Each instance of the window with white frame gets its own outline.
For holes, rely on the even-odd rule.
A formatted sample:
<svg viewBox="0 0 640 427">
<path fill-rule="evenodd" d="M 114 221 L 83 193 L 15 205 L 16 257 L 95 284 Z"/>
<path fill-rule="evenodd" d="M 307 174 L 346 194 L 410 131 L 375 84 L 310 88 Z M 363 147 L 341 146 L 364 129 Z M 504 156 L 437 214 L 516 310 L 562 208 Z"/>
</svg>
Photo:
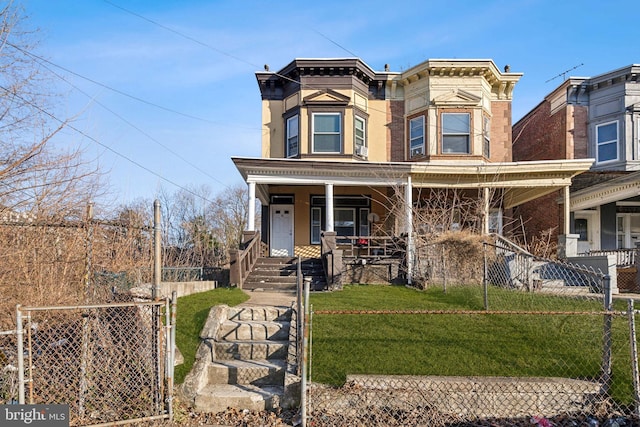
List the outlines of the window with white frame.
<svg viewBox="0 0 640 427">
<path fill-rule="evenodd" d="M 484 115 L 483 120 L 483 154 L 486 159 L 490 158 L 490 118 Z"/>
<path fill-rule="evenodd" d="M 311 212 L 311 244 L 320 244 L 320 236 L 322 228 L 322 208 L 318 207 L 312 207 Z"/>
<path fill-rule="evenodd" d="M 619 159 L 618 158 L 618 121 L 601 124 L 596 126 L 596 148 L 597 162 L 605 162 Z"/>
<path fill-rule="evenodd" d="M 419 116 L 409 120 L 410 149 L 410 157 L 421 156 L 425 154 L 424 123 L 424 116 Z"/>
<path fill-rule="evenodd" d="M 313 113 L 312 118 L 312 133 L 313 131 L 312 150 L 315 153 L 341 153 L 342 134 L 341 113 Z"/>
<path fill-rule="evenodd" d="M 453 154 L 470 154 L 470 113 L 443 113 L 441 117 L 442 125 L 442 153 Z"/>
<path fill-rule="evenodd" d="M 299 155 L 299 121 L 298 114 L 287 119 L 286 124 L 287 139 L 286 140 L 286 158 L 295 157 Z"/>
<path fill-rule="evenodd" d="M 355 115 L 354 134 L 355 154 L 366 158 L 368 154 L 366 140 L 366 122 L 364 118 Z"/>
</svg>

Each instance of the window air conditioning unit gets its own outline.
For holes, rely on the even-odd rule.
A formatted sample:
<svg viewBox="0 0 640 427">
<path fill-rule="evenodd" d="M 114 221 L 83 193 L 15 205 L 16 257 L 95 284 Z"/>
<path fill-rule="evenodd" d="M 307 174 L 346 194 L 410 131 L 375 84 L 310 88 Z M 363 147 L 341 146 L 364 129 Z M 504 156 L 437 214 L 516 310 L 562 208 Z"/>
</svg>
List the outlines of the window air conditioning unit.
<svg viewBox="0 0 640 427">
<path fill-rule="evenodd" d="M 412 157 L 417 156 L 424 155 L 424 152 L 423 147 L 416 147 L 418 148 L 413 148 L 411 151 L 411 155 Z"/>
<path fill-rule="evenodd" d="M 368 157 L 368 147 L 364 146 L 356 146 L 356 155 L 363 157 Z"/>
</svg>

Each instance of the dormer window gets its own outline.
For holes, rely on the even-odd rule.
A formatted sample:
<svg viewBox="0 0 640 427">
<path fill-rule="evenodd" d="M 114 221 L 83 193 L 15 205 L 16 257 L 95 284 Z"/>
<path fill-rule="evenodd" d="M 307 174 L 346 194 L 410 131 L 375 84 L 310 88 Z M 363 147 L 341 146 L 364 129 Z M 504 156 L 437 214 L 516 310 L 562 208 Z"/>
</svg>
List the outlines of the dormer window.
<svg viewBox="0 0 640 427">
<path fill-rule="evenodd" d="M 312 118 L 312 153 L 341 153 L 342 143 L 342 117 L 340 113 L 313 113 Z"/>
<path fill-rule="evenodd" d="M 441 115 L 442 129 L 442 153 L 449 154 L 470 154 L 470 113 L 444 113 Z"/>
</svg>

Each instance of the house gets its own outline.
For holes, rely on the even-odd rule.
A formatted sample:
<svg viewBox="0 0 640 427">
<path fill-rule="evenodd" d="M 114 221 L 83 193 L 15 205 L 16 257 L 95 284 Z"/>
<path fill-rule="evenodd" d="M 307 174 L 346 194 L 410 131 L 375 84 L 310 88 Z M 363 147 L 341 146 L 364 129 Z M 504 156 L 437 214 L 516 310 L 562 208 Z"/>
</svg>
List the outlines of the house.
<svg viewBox="0 0 640 427">
<path fill-rule="evenodd" d="M 271 256 L 318 257 L 325 254 L 327 242 L 330 250 L 342 246 L 347 257 L 383 256 L 396 237 L 402 236 L 400 250 L 408 252 L 406 281 L 412 281 L 415 238 L 429 227 L 441 230 L 453 230 L 468 227 L 483 233 L 501 232 L 503 214 L 524 203 L 560 191 L 567 195 L 572 178 L 592 166 L 592 159 L 571 159 L 519 162 L 512 162 L 511 103 L 514 88 L 522 74 L 511 72 L 508 66 L 501 71 L 491 59 L 440 59 L 428 60 L 405 71 L 375 71 L 359 58 L 335 58 L 331 59 L 296 59 L 278 71 L 261 71 L 256 74 L 262 100 L 262 158 L 233 158 L 234 163 L 249 187 L 249 233 L 254 231 L 256 198 L 260 200 L 262 208 L 261 236 Z M 438 209 L 448 209 L 447 220 L 430 220 Z"/>
<path fill-rule="evenodd" d="M 640 65 L 635 64 L 592 77 L 569 77 L 546 96 L 540 103 L 513 126 L 513 158 L 517 161 L 534 161 L 556 159 L 579 159 L 594 158 L 595 162 L 588 172 L 577 177 L 570 189 L 570 231 L 578 239 L 577 252 L 634 248 L 640 240 L 640 124 Z M 566 201 L 561 192 L 555 192 L 535 201 L 517 206 L 515 215 L 530 219 L 525 225 L 530 236 L 549 229 L 561 230 Z"/>
</svg>

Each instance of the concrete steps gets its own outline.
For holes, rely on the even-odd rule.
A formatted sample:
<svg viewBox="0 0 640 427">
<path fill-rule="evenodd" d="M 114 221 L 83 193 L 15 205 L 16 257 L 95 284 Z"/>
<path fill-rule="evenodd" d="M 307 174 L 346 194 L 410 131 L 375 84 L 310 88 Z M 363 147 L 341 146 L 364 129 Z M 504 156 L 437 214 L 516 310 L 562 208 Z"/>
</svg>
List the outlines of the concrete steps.
<svg viewBox="0 0 640 427">
<path fill-rule="evenodd" d="M 196 409 L 206 409 L 207 412 L 216 413 L 225 411 L 228 407 L 239 409 L 246 409 L 254 411 L 261 411 L 267 409 L 274 409 L 280 407 L 280 401 L 284 391 L 284 387 L 279 386 L 261 387 L 250 385 L 235 385 L 227 384 L 225 385 L 211 385 L 203 388 L 197 396 L 194 403 Z"/>
<path fill-rule="evenodd" d="M 185 380 L 184 393 L 198 411 L 209 412 L 217 412 L 224 411 L 229 407 L 239 410 L 247 409 L 258 411 L 277 408 L 284 402 L 286 380 L 289 367 L 289 350 L 292 309 L 284 307 L 236 307 L 218 306 L 213 307 L 201 335 L 203 341 L 200 346 L 194 368 Z"/>
<path fill-rule="evenodd" d="M 243 289 L 250 290 L 260 289 L 269 290 L 295 290 L 297 277 L 297 258 L 291 257 L 265 257 L 257 260 L 254 268 L 245 281 L 243 285 Z M 301 268 L 303 276 L 312 278 L 313 290 L 321 290 L 325 288 L 326 283 L 321 263 L 319 259 L 310 258 L 301 260 Z"/>
</svg>

